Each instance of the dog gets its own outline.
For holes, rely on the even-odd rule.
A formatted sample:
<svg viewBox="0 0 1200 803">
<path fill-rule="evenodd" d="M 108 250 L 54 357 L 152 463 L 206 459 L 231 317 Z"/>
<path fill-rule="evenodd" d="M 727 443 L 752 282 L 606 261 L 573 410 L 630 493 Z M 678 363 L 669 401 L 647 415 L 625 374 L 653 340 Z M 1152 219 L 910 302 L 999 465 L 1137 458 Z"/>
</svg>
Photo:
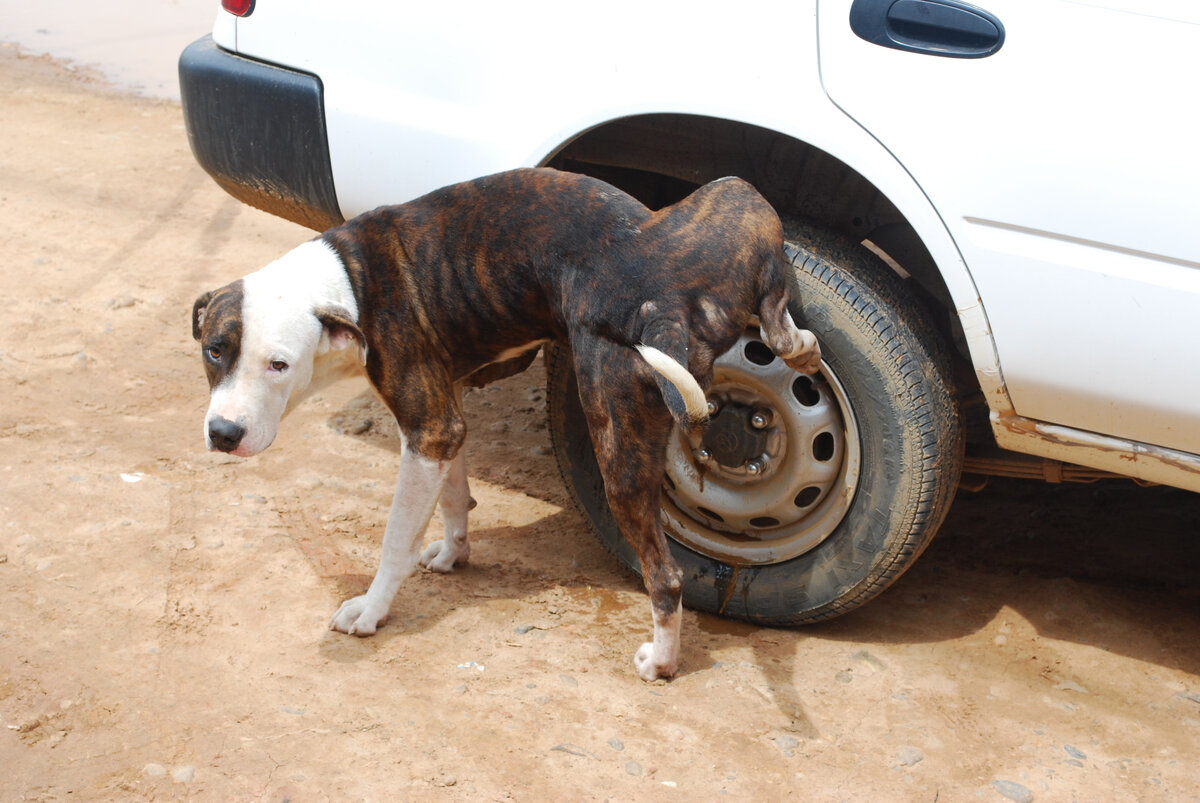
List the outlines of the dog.
<svg viewBox="0 0 1200 803">
<path fill-rule="evenodd" d="M 697 441 L 709 414 L 705 394 L 715 358 L 733 345 L 757 316 L 764 342 L 793 369 L 812 374 L 820 368 L 817 338 L 797 326 L 790 313 L 781 222 L 772 207 L 744 180 L 728 177 L 703 186 L 681 202 L 656 212 L 601 180 L 549 169 L 518 169 L 451 186 L 402 205 L 380 207 L 325 232 L 263 268 L 195 300 L 192 335 L 199 341 L 211 394 L 204 425 L 208 448 L 239 456 L 257 455 L 272 443 L 282 417 L 307 395 L 338 378 L 364 372 L 397 420 L 403 445 L 398 480 L 383 538 L 379 568 L 366 593 L 342 603 L 329 625 L 336 631 L 368 637 L 385 621 L 401 583 L 419 565 L 443 573 L 469 560 L 467 517 L 472 504 L 462 447 L 467 429 L 462 406 L 462 390 L 517 373 L 530 365 L 541 345 L 552 340 L 569 344 L 586 418 L 614 519 L 638 555 L 652 610 L 653 639 L 635 650 L 634 669 L 647 682 L 678 672 L 683 574 L 672 557 L 658 517 L 667 443 L 674 426 Z M 436 503 L 444 519 L 444 537 L 419 550 Z"/>
</svg>

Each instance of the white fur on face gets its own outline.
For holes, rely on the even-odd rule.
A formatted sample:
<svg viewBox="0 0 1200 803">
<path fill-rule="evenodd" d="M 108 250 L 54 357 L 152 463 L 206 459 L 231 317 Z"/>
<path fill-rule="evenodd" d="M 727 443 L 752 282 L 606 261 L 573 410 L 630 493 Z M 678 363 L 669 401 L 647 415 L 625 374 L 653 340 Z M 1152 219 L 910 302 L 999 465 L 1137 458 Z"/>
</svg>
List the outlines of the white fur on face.
<svg viewBox="0 0 1200 803">
<path fill-rule="evenodd" d="M 328 339 L 322 337 L 322 326 L 313 312 L 320 306 L 338 306 L 346 310 L 356 322 L 359 311 L 339 256 L 321 239 L 305 243 L 259 271 L 243 278 L 242 339 L 236 367 L 212 392 L 205 424 L 218 416 L 245 427 L 245 434 L 233 455 L 250 456 L 265 450 L 274 440 L 280 420 L 294 401 L 300 398 L 313 379 L 314 361 L 328 350 Z"/>
</svg>

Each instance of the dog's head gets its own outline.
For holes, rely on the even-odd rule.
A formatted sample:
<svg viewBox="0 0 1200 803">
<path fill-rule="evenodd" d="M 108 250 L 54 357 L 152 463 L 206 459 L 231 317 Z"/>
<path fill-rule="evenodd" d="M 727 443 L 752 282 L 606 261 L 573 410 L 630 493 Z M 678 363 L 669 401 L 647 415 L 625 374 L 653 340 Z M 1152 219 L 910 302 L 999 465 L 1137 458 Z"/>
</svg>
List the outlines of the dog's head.
<svg viewBox="0 0 1200 803">
<path fill-rule="evenodd" d="M 340 261 L 322 242 L 313 240 L 259 271 L 198 298 L 193 306 L 193 336 L 199 343 L 211 393 L 204 434 L 209 448 L 245 457 L 262 452 L 274 441 L 281 418 L 313 388 L 314 374 L 323 361 L 353 353 L 353 363 L 362 366 L 366 353 L 365 338 L 356 323 L 357 309 Z"/>
</svg>

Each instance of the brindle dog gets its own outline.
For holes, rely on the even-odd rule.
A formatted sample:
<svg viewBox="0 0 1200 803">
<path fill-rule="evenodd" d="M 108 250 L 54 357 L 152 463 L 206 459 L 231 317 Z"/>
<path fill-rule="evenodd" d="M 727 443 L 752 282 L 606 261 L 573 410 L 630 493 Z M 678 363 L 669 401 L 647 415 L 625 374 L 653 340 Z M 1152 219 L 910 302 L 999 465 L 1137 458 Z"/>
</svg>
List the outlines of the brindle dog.
<svg viewBox="0 0 1200 803">
<path fill-rule="evenodd" d="M 202 347 L 212 396 L 204 431 L 210 448 L 248 457 L 269 446 L 286 411 L 322 384 L 363 369 L 399 424 L 403 446 L 398 482 L 384 537 L 379 570 L 366 593 L 342 604 L 330 626 L 348 634 L 371 635 L 385 619 L 398 588 L 419 562 L 434 571 L 448 571 L 468 558 L 467 513 L 472 506 L 461 448 L 466 434 L 461 390 L 522 371 L 548 339 L 570 344 L 582 401 L 613 516 L 638 555 L 652 605 L 654 637 L 638 649 L 633 661 L 641 678 L 671 677 L 678 667 L 682 576 L 670 553 L 658 516 L 667 441 L 675 425 L 697 439 L 707 416 L 705 393 L 715 357 L 733 345 L 757 315 L 764 341 L 794 369 L 811 374 L 819 368 L 820 352 L 812 333 L 797 328 L 789 312 L 781 222 L 771 207 L 745 180 L 725 179 L 708 184 L 680 202 L 655 213 L 614 187 L 592 178 L 545 169 L 520 169 L 448 187 L 408 203 L 375 209 L 329 231 L 255 273 L 199 298 L 194 307 L 193 330 Z M 422 536 L 440 499 L 446 536 L 419 553 Z"/>
</svg>

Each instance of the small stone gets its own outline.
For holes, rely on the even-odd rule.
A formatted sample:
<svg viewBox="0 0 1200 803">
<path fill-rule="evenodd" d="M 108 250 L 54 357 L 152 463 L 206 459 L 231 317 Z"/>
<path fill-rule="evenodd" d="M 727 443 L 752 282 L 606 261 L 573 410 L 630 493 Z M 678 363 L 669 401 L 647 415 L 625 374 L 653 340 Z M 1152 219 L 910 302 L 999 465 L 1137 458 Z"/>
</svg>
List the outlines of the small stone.
<svg viewBox="0 0 1200 803">
<path fill-rule="evenodd" d="M 571 676 L 563 674 L 560 674 L 559 677 L 561 682 L 565 685 L 571 687 L 578 687 L 578 680 Z"/>
<path fill-rule="evenodd" d="M 835 678 L 839 683 L 847 684 L 853 681 L 853 673 L 847 669 L 836 673 Z"/>
<path fill-rule="evenodd" d="M 798 738 L 788 735 L 773 737 L 773 741 L 785 756 L 793 758 L 795 749 L 799 744 Z"/>
<path fill-rule="evenodd" d="M 154 778 L 166 777 L 167 771 L 163 765 L 157 763 L 148 763 L 143 769 L 143 773 L 148 776 Z"/>
<path fill-rule="evenodd" d="M 373 425 L 373 420 L 369 419 L 365 419 L 349 424 L 347 428 L 348 433 L 352 435 L 360 435 L 370 430 Z"/>
<path fill-rule="evenodd" d="M 992 787 L 1002 796 L 1017 803 L 1032 803 L 1033 799 L 1033 794 L 1027 787 L 1015 782 L 1004 780 L 997 780 L 992 782 Z"/>
<path fill-rule="evenodd" d="M 900 766 L 910 767 L 920 762 L 924 759 L 924 754 L 919 749 L 909 746 L 904 746 L 897 752 L 897 760 Z"/>
<path fill-rule="evenodd" d="M 43 724 L 40 717 L 34 717 L 18 724 L 15 729 L 19 733 L 28 733 L 33 731 L 40 727 Z"/>
<path fill-rule="evenodd" d="M 1192 692 L 1177 692 L 1174 696 L 1181 699 L 1188 700 L 1195 703 L 1200 703 L 1200 693 Z"/>
<path fill-rule="evenodd" d="M 551 748 L 551 752 L 561 752 L 580 757 L 587 757 L 596 758 L 583 748 L 574 744 L 564 743 L 555 746 Z"/>
<path fill-rule="evenodd" d="M 187 765 L 181 765 L 172 768 L 171 773 L 172 780 L 177 783 L 189 783 L 194 779 L 195 773 L 194 767 Z"/>
<path fill-rule="evenodd" d="M 1064 750 L 1073 758 L 1082 760 L 1087 758 L 1086 754 L 1077 748 L 1071 745 L 1065 745 Z"/>
<path fill-rule="evenodd" d="M 548 445 L 539 445 L 533 449 L 533 453 L 538 456 L 548 456 L 553 454 L 553 449 Z"/>
<path fill-rule="evenodd" d="M 514 632 L 517 634 L 523 635 L 528 633 L 535 628 L 533 625 L 522 625 L 514 628 Z"/>
<path fill-rule="evenodd" d="M 108 302 L 108 308 L 114 310 L 126 308 L 134 306 L 139 300 L 131 295 L 127 294 L 115 297 Z"/>
<path fill-rule="evenodd" d="M 613 737 L 607 742 L 610 747 L 617 751 L 624 751 L 625 747 L 624 743 L 621 739 L 617 737 Z"/>
<path fill-rule="evenodd" d="M 625 763 L 625 773 L 634 777 L 640 777 L 643 773 L 643 769 L 638 762 L 630 760 Z"/>
<path fill-rule="evenodd" d="M 887 666 L 886 663 L 866 650 L 860 650 L 851 655 L 852 659 L 868 667 L 872 670 L 877 672 L 886 670 Z"/>
</svg>

